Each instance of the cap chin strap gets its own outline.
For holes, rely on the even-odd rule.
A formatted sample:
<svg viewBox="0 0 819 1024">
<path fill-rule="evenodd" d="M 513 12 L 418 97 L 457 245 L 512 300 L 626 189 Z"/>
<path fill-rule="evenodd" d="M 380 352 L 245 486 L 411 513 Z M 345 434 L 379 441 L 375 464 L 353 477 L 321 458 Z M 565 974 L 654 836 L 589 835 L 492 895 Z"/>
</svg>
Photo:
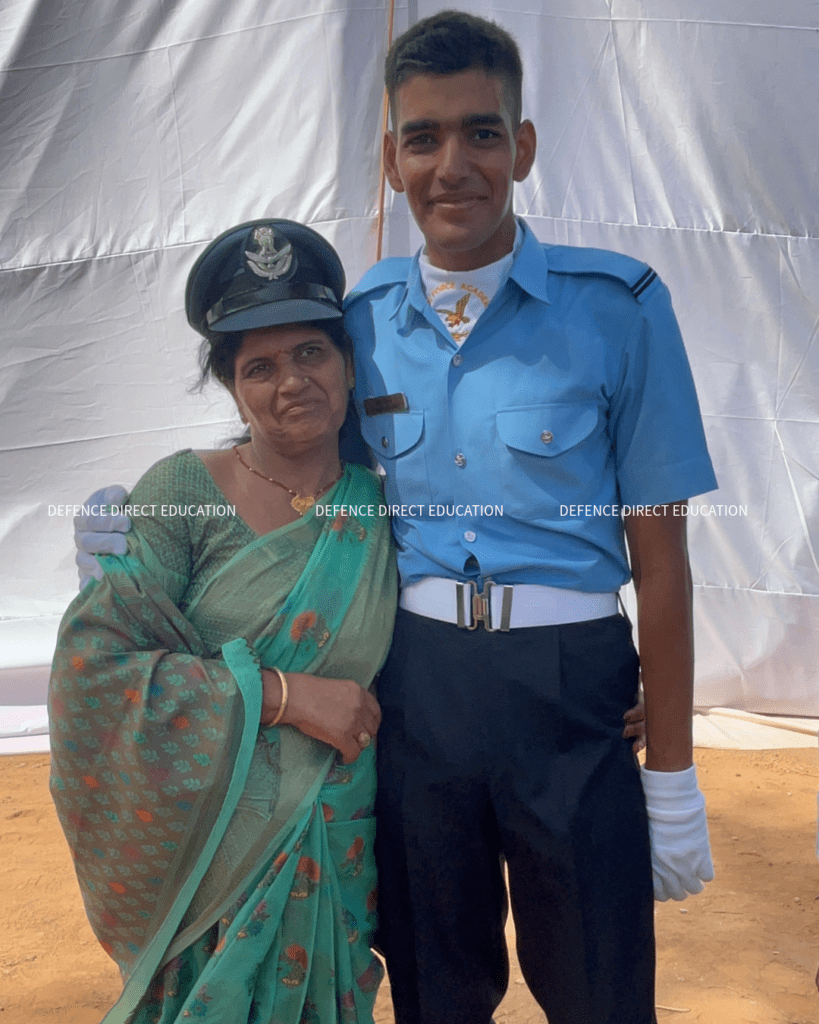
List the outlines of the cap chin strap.
<svg viewBox="0 0 819 1024">
<path fill-rule="evenodd" d="M 205 313 L 205 319 L 208 327 L 227 316 L 264 304 L 291 299 L 315 299 L 332 304 L 339 312 L 341 307 L 335 294 L 331 288 L 316 284 L 293 284 L 286 282 L 274 282 L 261 287 L 254 283 L 249 289 L 240 277 L 219 301 Z"/>
</svg>

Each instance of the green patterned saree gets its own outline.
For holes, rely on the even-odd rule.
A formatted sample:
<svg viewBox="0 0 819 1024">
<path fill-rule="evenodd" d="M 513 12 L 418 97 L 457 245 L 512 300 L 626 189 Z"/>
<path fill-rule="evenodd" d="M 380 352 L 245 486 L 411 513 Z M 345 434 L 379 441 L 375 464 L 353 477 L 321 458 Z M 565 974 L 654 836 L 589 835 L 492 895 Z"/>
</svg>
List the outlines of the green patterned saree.
<svg viewBox="0 0 819 1024">
<path fill-rule="evenodd" d="M 370 748 L 352 766 L 339 763 L 332 748 L 287 726 L 260 729 L 261 665 L 371 683 L 388 651 L 396 602 L 396 578 L 387 517 L 365 514 L 383 500 L 376 476 L 353 465 L 323 501 L 357 508 L 357 515 L 320 518 L 311 511 L 297 521 L 260 538 L 237 517 L 216 513 L 225 500 L 196 454 L 182 452 L 157 464 L 139 481 L 130 502 L 152 512 L 134 519 L 127 555 L 104 557 L 105 578 L 86 587 L 68 609 L 61 625 L 51 680 L 52 792 L 74 859 L 87 914 L 102 945 L 120 966 L 126 987 L 104 1024 L 203 1021 L 225 1024 L 320 1024 L 369 1021 L 382 969 L 368 948 L 376 918 L 373 844 L 374 758 Z M 174 515 L 179 505 L 196 506 L 198 515 Z"/>
</svg>

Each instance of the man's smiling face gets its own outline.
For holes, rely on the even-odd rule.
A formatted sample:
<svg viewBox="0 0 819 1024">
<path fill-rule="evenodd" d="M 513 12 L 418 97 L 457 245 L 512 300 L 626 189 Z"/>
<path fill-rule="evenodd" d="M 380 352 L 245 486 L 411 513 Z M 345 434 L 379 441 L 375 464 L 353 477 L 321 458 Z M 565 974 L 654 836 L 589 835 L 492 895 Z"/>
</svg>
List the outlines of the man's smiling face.
<svg viewBox="0 0 819 1024">
<path fill-rule="evenodd" d="M 426 240 L 428 258 L 433 265 L 450 270 L 471 270 L 498 260 L 512 250 L 516 230 L 512 208 L 513 182 L 523 180 L 531 169 L 536 147 L 535 131 L 530 121 L 514 127 L 502 79 L 477 68 L 451 74 L 415 74 L 400 85 L 395 94 L 396 129 L 387 135 L 385 156 L 387 176 L 394 190 L 406 193 L 413 215 Z"/>
</svg>

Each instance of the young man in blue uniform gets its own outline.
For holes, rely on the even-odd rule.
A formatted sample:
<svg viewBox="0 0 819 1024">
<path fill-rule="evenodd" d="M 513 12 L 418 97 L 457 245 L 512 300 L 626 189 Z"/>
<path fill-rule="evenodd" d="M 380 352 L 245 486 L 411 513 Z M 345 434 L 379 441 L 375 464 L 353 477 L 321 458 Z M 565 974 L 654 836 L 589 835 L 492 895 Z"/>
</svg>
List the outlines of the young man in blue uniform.
<svg viewBox="0 0 819 1024">
<path fill-rule="evenodd" d="M 392 47 L 385 68 L 394 126 L 387 138 L 387 174 L 394 189 L 404 192 L 427 245 L 414 259 L 385 259 L 370 271 L 348 299 L 347 325 L 355 343 L 361 431 L 385 470 L 403 589 L 393 647 L 377 688 L 383 716 L 379 737 L 378 847 L 381 932 L 398 1024 L 488 1024 L 508 984 L 502 860 L 508 868 L 521 969 L 551 1024 L 648 1024 L 655 1021 L 652 877 L 656 899 L 683 898 L 713 876 L 704 807 L 692 763 L 691 724 L 693 677 L 691 586 L 681 505 L 716 485 L 703 435 L 692 379 L 667 291 L 651 268 L 616 253 L 542 245 L 512 211 L 513 184 L 527 176 L 535 156 L 535 127 L 521 117 L 521 65 L 516 45 L 499 27 L 469 15 L 446 12 L 413 25 Z M 646 767 L 638 772 L 621 721 L 637 690 L 638 666 L 627 620 L 617 614 L 617 591 L 629 578 L 626 539 L 636 588 L 647 727 Z"/>
<path fill-rule="evenodd" d="M 681 503 L 715 486 L 689 368 L 667 291 L 650 267 L 615 253 L 541 245 L 512 211 L 513 184 L 527 176 L 535 156 L 535 127 L 521 117 L 521 71 L 517 48 L 505 32 L 480 19 L 448 11 L 418 23 L 393 44 L 385 69 L 394 126 L 386 141 L 386 168 L 391 187 L 405 195 L 427 245 L 414 259 L 385 259 L 369 272 L 348 299 L 347 324 L 357 351 L 356 395 L 365 438 L 385 470 L 403 589 L 392 650 L 378 685 L 383 718 L 379 736 L 378 842 L 382 936 L 399 1024 L 487 1024 L 507 985 L 501 856 L 507 863 L 521 969 L 551 1024 L 647 1024 L 654 1021 L 651 863 L 646 815 L 648 802 L 656 896 L 682 898 L 713 877 L 704 808 L 692 765 L 691 723 L 693 676 L 691 587 Z M 617 614 L 616 593 L 629 577 L 623 522 L 636 586 L 648 736 L 643 788 L 619 720 L 635 694 L 638 670 L 627 621 Z"/>
</svg>

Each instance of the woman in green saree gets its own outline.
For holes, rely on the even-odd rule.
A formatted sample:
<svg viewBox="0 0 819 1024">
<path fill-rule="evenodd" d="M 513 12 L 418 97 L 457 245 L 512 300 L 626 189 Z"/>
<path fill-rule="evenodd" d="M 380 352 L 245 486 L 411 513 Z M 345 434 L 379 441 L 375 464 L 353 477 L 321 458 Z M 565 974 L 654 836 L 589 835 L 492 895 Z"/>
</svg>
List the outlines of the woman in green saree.
<svg viewBox="0 0 819 1024">
<path fill-rule="evenodd" d="M 102 558 L 105 575 L 72 601 L 61 626 L 51 681 L 52 791 L 70 845 L 89 919 L 102 945 L 120 966 L 126 986 L 104 1024 L 201 1020 L 229 1024 L 321 1024 L 370 1021 L 382 967 L 369 949 L 375 922 L 373 738 L 381 717 L 369 688 L 388 651 L 396 602 L 396 579 L 387 518 L 375 515 L 382 500 L 378 478 L 361 467 L 339 463 L 338 434 L 347 410 L 353 368 L 339 319 L 345 278 L 335 251 L 313 231 L 289 221 L 258 221 L 231 229 L 209 246 L 191 271 L 185 300 L 190 323 L 206 337 L 204 367 L 230 389 L 251 439 L 232 451 L 181 452 L 157 464 L 138 482 L 129 502 L 136 512 L 126 555 Z M 315 499 L 351 511 L 335 517 L 316 516 Z"/>
</svg>

